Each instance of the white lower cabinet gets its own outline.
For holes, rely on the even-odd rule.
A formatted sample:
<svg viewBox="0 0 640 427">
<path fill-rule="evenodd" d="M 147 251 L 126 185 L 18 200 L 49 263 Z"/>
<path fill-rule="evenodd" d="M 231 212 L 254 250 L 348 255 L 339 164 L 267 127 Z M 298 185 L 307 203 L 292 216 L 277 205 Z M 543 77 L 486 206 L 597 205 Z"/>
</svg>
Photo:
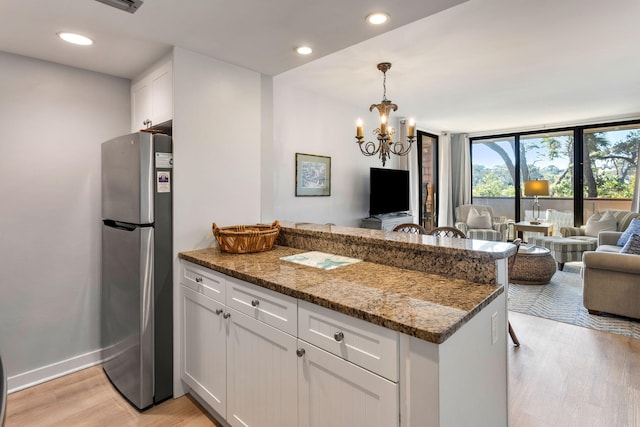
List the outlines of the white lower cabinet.
<svg viewBox="0 0 640 427">
<path fill-rule="evenodd" d="M 383 328 L 253 285 L 209 271 L 193 264 L 183 262 L 181 280 L 181 378 L 191 389 L 232 426 L 253 427 L 345 426 L 390 427 L 399 425 L 399 384 L 382 376 L 397 380 L 398 371 L 397 364 L 398 334 Z M 218 301 L 224 295 L 225 303 Z"/>
<path fill-rule="evenodd" d="M 232 309 L 227 309 L 230 316 L 229 333 L 227 341 L 227 387 L 228 403 L 226 420 L 233 426 L 262 427 L 270 426 L 297 427 L 297 373 L 296 338 L 288 334 Z"/>
<path fill-rule="evenodd" d="M 182 261 L 180 301 L 177 330 L 181 332 L 180 375 L 185 384 L 231 426 L 254 427 L 438 427 L 442 426 L 479 427 L 508 427 L 507 383 L 507 310 L 505 293 L 499 295 L 444 342 L 436 344 L 257 286 L 194 264 Z M 495 329 L 502 332 L 495 336 Z"/>
<path fill-rule="evenodd" d="M 180 286 L 181 290 L 182 314 L 182 355 L 181 374 L 183 381 L 189 385 L 200 397 L 222 416 L 226 418 L 227 400 L 226 343 L 227 339 L 226 324 L 222 316 L 225 306 L 219 302 L 200 294 L 185 286 Z"/>
<path fill-rule="evenodd" d="M 387 380 L 373 373 L 298 339 L 299 354 L 298 365 L 298 387 L 299 399 L 298 426 L 305 427 L 345 426 L 354 427 L 382 427 L 397 426 L 399 422 L 398 384 Z"/>
</svg>

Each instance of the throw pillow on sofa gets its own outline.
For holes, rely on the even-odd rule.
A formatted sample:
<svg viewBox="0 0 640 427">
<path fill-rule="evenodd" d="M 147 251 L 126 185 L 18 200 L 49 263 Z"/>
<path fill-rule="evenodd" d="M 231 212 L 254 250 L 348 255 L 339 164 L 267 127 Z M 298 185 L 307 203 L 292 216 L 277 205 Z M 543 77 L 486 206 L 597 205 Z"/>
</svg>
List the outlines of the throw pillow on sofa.
<svg viewBox="0 0 640 427">
<path fill-rule="evenodd" d="M 602 231 L 617 231 L 617 220 L 610 211 L 606 211 L 603 215 L 596 213 L 591 216 L 587 221 L 585 229 L 585 235 L 590 236 L 596 236 Z"/>
<path fill-rule="evenodd" d="M 471 208 L 468 214 L 466 223 L 469 229 L 492 229 L 492 220 L 491 216 L 489 212 L 485 210 L 481 210 L 479 213 L 476 208 Z"/>
<path fill-rule="evenodd" d="M 634 218 L 629 225 L 622 235 L 619 239 L 617 243 L 618 246 L 624 246 L 633 234 L 640 234 L 640 219 Z"/>
<path fill-rule="evenodd" d="M 638 234 L 633 234 L 621 250 L 620 253 L 624 253 L 631 254 L 640 255 L 640 235 Z"/>
</svg>

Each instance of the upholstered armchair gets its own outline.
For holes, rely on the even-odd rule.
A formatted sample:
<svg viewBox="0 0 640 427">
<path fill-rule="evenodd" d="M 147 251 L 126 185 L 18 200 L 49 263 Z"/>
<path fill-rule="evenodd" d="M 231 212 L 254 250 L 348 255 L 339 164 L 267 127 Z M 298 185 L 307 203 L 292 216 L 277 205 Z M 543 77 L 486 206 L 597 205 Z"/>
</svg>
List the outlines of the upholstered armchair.
<svg viewBox="0 0 640 427">
<path fill-rule="evenodd" d="M 455 227 L 464 232 L 467 238 L 494 241 L 507 241 L 507 224 L 504 222 L 497 221 L 493 214 L 492 208 L 484 205 L 460 205 L 455 210 L 455 214 L 456 220 Z"/>
</svg>

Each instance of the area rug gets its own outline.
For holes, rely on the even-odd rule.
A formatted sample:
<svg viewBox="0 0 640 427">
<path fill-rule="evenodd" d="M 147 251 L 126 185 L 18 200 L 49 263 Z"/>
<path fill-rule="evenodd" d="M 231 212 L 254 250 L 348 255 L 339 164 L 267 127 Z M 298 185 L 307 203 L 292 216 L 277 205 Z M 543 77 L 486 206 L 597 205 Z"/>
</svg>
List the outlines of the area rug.
<svg viewBox="0 0 640 427">
<path fill-rule="evenodd" d="M 528 285 L 510 284 L 508 308 L 512 311 L 598 330 L 628 336 L 633 338 L 640 339 L 640 321 L 624 317 L 605 314 L 601 316 L 590 315 L 582 303 L 582 282 L 580 274 L 580 263 L 565 264 L 564 271 L 556 271 L 549 284 L 545 285 Z"/>
</svg>

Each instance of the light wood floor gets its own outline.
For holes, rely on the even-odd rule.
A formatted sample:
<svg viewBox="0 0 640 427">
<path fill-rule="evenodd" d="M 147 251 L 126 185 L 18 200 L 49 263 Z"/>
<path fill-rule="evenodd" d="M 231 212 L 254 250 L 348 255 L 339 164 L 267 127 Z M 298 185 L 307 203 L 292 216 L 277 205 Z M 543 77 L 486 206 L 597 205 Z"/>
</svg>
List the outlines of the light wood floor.
<svg viewBox="0 0 640 427">
<path fill-rule="evenodd" d="M 593 330 L 521 314 L 510 312 L 509 319 L 519 338 L 522 347 L 511 349 L 509 359 L 509 407 L 510 425 L 515 427 L 578 426 L 627 427 L 640 426 L 640 340 Z"/>
<path fill-rule="evenodd" d="M 580 426 L 627 427 L 640 426 L 640 341 L 618 335 L 614 335 L 516 313 L 510 313 L 510 320 L 521 342 L 521 348 L 509 347 L 510 378 L 509 391 L 509 407 L 510 427 L 559 427 Z M 136 412 L 114 389 L 98 366 L 9 395 L 6 427 L 43 426 L 218 426 L 194 400 L 187 396 L 165 402 L 143 413 Z"/>
<path fill-rule="evenodd" d="M 39 427 L 108 426 L 192 426 L 196 427 L 213 426 L 220 427 L 196 401 L 188 395 L 166 401 L 142 413 L 133 408 L 113 387 L 100 367 L 96 366 L 9 395 L 7 403 L 7 415 L 5 427 L 18 427 L 35 426 Z"/>
</svg>

